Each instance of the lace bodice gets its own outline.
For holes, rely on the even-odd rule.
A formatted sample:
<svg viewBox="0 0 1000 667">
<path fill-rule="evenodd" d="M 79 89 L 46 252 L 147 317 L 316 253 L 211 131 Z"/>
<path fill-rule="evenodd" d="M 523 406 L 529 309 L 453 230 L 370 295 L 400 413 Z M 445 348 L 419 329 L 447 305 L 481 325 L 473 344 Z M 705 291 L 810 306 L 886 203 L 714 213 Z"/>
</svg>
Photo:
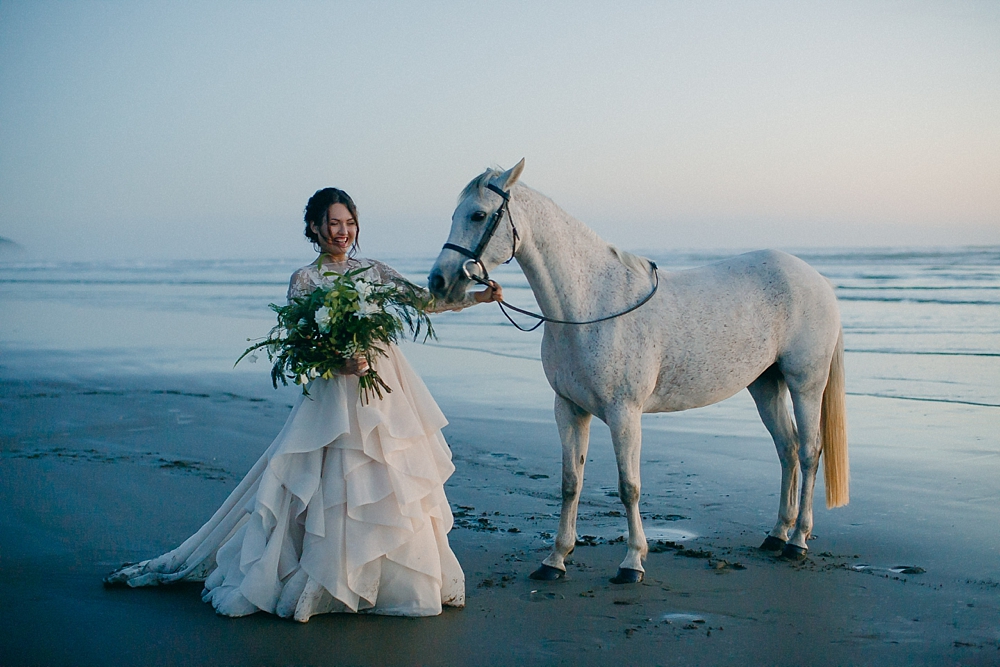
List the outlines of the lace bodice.
<svg viewBox="0 0 1000 667">
<path fill-rule="evenodd" d="M 412 283 L 388 265 L 376 260 L 364 258 L 351 258 L 341 263 L 325 261 L 320 269 L 315 262 L 296 270 L 291 277 L 287 295 L 288 300 L 307 295 L 320 286 L 329 284 L 332 279 L 322 274 L 327 272 L 342 273 L 364 267 L 368 269 L 363 275 L 366 279 L 380 283 L 393 283 L 414 287 L 426 296 L 430 296 L 427 290 Z M 464 299 L 455 303 L 433 301 L 427 312 L 456 311 L 477 304 L 471 293 L 467 293 Z"/>
</svg>

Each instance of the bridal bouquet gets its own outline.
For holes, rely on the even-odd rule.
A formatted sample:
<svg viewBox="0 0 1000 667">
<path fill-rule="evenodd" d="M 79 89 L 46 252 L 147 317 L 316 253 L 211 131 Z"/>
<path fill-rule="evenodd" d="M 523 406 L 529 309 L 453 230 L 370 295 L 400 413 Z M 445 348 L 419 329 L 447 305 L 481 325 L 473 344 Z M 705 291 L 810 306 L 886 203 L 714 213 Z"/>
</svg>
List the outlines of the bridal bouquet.
<svg viewBox="0 0 1000 667">
<path fill-rule="evenodd" d="M 368 372 L 359 378 L 359 390 L 366 403 L 372 392 L 380 398 L 391 390 L 375 371 L 373 362 L 378 355 L 386 356 L 386 346 L 397 342 L 401 334 L 408 330 L 415 339 L 426 326 L 424 340 L 435 335 L 429 318 L 425 311 L 427 300 L 415 286 L 376 283 L 357 276 L 367 269 L 361 268 L 343 274 L 327 273 L 323 275 L 336 276 L 329 286 L 319 287 L 309 295 L 295 298 L 287 306 L 269 305 L 277 314 L 277 323 L 266 338 L 248 348 L 236 362 L 263 347 L 272 363 L 271 378 L 276 389 L 279 380 L 284 386 L 291 380 L 302 386 L 303 393 L 308 395 L 307 384 L 315 378 L 331 379 L 352 357 L 364 357 L 370 366 Z"/>
</svg>

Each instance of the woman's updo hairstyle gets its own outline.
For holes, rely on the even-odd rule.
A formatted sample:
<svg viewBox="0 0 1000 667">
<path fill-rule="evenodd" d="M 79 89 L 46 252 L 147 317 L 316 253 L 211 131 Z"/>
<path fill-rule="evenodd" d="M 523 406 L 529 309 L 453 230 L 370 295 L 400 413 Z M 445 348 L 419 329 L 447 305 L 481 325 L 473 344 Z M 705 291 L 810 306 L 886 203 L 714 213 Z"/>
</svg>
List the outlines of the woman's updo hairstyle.
<svg viewBox="0 0 1000 667">
<path fill-rule="evenodd" d="M 324 188 L 314 193 L 308 201 L 304 211 L 305 230 L 303 235 L 318 249 L 319 241 L 318 235 L 311 229 L 311 222 L 319 226 L 324 222 L 330 206 L 338 203 L 344 205 L 348 210 L 357 224 L 358 216 L 356 207 L 350 196 L 344 191 L 334 188 Z M 352 254 L 358 248 L 359 226 L 358 231 L 351 249 Z"/>
</svg>

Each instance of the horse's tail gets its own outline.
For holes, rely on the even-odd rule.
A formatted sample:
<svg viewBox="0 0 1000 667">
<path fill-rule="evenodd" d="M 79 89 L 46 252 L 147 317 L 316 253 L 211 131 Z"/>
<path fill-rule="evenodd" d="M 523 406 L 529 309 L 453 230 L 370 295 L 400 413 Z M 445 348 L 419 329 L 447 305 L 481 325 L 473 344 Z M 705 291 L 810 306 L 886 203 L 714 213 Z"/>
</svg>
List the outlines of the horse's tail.
<svg viewBox="0 0 1000 667">
<path fill-rule="evenodd" d="M 831 363 L 829 377 L 823 395 L 820 425 L 827 507 L 834 508 L 849 504 L 849 468 L 846 413 L 843 333 L 841 329 Z"/>
</svg>

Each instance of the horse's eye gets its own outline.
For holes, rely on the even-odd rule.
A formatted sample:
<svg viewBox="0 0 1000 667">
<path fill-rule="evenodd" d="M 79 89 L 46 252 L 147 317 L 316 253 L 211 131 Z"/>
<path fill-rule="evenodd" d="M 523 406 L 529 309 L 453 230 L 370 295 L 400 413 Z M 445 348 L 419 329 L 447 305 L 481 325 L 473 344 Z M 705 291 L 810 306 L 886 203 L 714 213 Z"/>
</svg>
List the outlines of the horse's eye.
<svg viewBox="0 0 1000 667">
<path fill-rule="evenodd" d="M 471 220 L 478 222 L 485 220 L 487 216 L 486 212 L 481 211 L 477 211 L 471 215 Z"/>
</svg>

